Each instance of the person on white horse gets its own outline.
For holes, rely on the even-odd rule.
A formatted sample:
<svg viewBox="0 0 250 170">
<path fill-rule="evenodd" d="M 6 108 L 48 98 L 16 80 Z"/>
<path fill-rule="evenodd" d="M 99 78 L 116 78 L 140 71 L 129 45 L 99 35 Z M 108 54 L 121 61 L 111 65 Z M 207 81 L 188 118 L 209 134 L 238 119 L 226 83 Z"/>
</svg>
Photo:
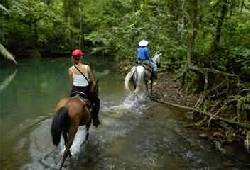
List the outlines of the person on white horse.
<svg viewBox="0 0 250 170">
<path fill-rule="evenodd" d="M 160 59 L 161 53 L 157 52 L 152 59 L 151 57 L 150 59 L 149 49 L 147 48 L 148 42 L 148 41 L 143 40 L 139 42 L 139 48 L 137 48 L 137 61 L 138 65 L 137 66 L 133 66 L 129 72 L 127 74 L 125 78 L 125 90 L 126 88 L 129 92 L 130 90 L 129 85 L 130 79 L 134 87 L 134 93 L 143 92 L 142 90 L 145 89 L 144 87 L 146 87 L 147 93 L 148 91 L 148 81 L 151 80 L 150 83 L 151 94 L 152 94 L 152 90 L 153 80 L 156 79 L 157 75 L 156 77 L 157 66 L 159 69 L 160 65 Z M 153 73 L 152 71 L 153 69 Z"/>
<path fill-rule="evenodd" d="M 141 65 L 145 64 L 150 66 L 151 68 L 152 77 L 153 79 L 157 79 L 157 67 L 156 63 L 153 62 L 150 57 L 150 52 L 148 47 L 147 47 L 149 42 L 145 40 L 143 40 L 139 42 L 139 47 L 137 49 L 137 63 L 139 64 L 143 64 Z"/>
</svg>

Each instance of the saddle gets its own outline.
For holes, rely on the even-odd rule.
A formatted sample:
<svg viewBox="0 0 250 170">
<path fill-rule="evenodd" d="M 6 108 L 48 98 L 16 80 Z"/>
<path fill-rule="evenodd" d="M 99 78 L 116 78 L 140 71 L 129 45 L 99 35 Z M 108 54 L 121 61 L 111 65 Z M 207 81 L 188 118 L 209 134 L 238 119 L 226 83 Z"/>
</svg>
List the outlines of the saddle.
<svg viewBox="0 0 250 170">
<path fill-rule="evenodd" d="M 143 66 L 145 70 L 146 70 L 152 73 L 153 71 L 153 70 L 151 66 L 152 65 L 150 65 L 147 63 L 142 62 L 138 62 L 137 64 Z"/>
<path fill-rule="evenodd" d="M 90 111 L 91 114 L 93 109 L 93 108 L 90 101 L 88 97 L 85 93 L 77 91 L 74 91 L 72 95 L 72 97 L 77 97 L 81 100 L 79 101 L 86 103 L 87 106 Z M 80 126 L 84 125 L 84 123 L 82 119 L 80 122 Z"/>
<path fill-rule="evenodd" d="M 157 75 L 156 74 L 153 70 L 153 67 L 148 63 L 142 61 L 138 61 L 137 64 L 138 65 L 143 66 L 146 72 L 147 77 L 150 79 L 151 79 L 151 82 L 153 79 L 157 79 Z"/>
<path fill-rule="evenodd" d="M 152 70 L 151 66 L 145 63 L 143 64 L 142 64 L 146 71 L 147 70 L 151 72 L 152 72 Z"/>
<path fill-rule="evenodd" d="M 73 92 L 72 92 L 71 96 L 74 97 L 78 97 L 83 100 L 88 100 L 88 96 L 83 92 L 75 91 Z"/>
<path fill-rule="evenodd" d="M 97 101 L 93 102 L 84 92 L 75 91 L 74 93 L 73 91 L 73 97 L 78 97 L 81 101 L 86 103 L 89 110 L 90 111 L 93 122 L 93 125 L 97 128 L 100 123 L 98 116 L 98 113 L 100 108 L 98 108 L 100 104 L 101 103 L 97 103 Z M 84 123 L 81 119 L 80 126 L 84 125 Z"/>
</svg>

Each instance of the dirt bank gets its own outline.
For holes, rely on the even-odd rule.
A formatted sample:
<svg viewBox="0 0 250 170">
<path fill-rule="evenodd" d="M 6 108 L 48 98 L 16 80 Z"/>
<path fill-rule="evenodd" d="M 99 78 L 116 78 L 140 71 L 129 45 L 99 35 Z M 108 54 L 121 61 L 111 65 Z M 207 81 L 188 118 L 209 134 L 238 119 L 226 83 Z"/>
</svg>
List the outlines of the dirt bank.
<svg viewBox="0 0 250 170">
<path fill-rule="evenodd" d="M 183 92 L 181 88 L 181 85 L 179 81 L 175 79 L 175 75 L 172 73 L 162 72 L 158 74 L 158 78 L 155 85 L 154 84 L 153 93 L 153 98 L 164 101 L 176 104 L 178 104 L 193 107 L 197 101 L 198 100 L 198 96 L 196 95 L 185 95 Z"/>
</svg>

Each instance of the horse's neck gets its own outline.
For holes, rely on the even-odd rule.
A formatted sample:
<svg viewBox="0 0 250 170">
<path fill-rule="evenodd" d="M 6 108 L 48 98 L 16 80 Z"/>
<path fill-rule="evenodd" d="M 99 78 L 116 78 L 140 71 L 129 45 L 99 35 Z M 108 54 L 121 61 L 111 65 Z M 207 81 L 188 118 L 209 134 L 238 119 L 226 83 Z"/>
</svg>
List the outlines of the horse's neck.
<svg viewBox="0 0 250 170">
<path fill-rule="evenodd" d="M 156 59 L 157 59 L 155 55 L 152 59 L 153 62 L 156 63 Z"/>
<path fill-rule="evenodd" d="M 153 62 L 156 63 L 157 63 L 157 60 L 159 60 L 159 55 L 155 55 L 152 59 Z"/>
</svg>

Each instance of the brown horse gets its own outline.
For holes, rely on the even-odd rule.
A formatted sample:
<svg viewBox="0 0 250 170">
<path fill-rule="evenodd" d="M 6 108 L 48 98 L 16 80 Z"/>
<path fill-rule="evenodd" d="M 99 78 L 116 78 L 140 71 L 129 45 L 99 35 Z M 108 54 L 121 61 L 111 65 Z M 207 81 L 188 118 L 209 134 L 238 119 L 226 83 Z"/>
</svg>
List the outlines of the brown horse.
<svg viewBox="0 0 250 170">
<path fill-rule="evenodd" d="M 62 135 L 64 140 L 65 146 L 65 150 L 64 150 L 61 164 L 60 169 L 61 169 L 67 157 L 67 156 L 71 156 L 70 148 L 73 143 L 75 135 L 76 134 L 78 130 L 78 126 L 79 126 L 85 125 L 86 129 L 86 133 L 85 140 L 86 142 L 88 139 L 89 132 L 88 131 L 91 124 L 92 119 L 98 114 L 100 106 L 98 102 L 94 104 L 98 105 L 98 107 L 91 107 L 91 105 L 90 101 L 95 101 L 95 99 L 98 99 L 98 80 L 96 83 L 92 83 L 91 87 L 90 85 L 89 99 L 83 99 L 78 96 L 79 95 L 72 97 L 67 97 L 62 99 L 57 103 L 56 108 L 56 113 L 54 116 L 51 126 L 51 134 L 53 142 L 53 144 L 57 146 L 60 142 L 61 136 Z"/>
</svg>

